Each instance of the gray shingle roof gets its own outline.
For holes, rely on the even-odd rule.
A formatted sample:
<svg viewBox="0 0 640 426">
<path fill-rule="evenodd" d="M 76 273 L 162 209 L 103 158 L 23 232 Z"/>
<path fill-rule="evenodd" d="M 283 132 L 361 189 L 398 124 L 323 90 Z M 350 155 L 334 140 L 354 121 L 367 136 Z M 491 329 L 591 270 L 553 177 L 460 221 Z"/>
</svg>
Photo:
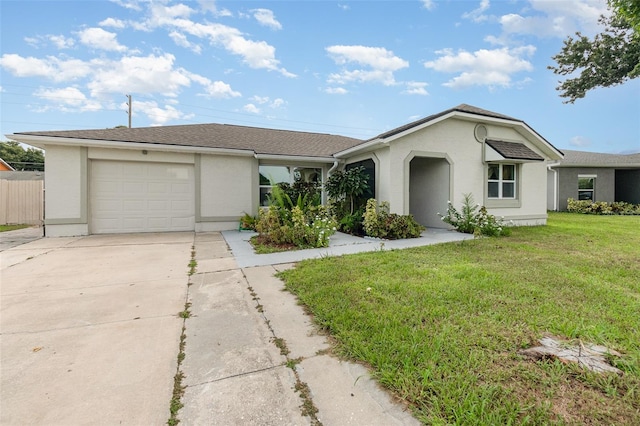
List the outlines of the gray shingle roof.
<svg viewBox="0 0 640 426">
<path fill-rule="evenodd" d="M 545 159 L 533 151 L 522 143 L 518 143 L 494 140 L 487 140 L 484 142 L 505 158 L 508 159 L 531 160 L 542 161 Z"/>
<path fill-rule="evenodd" d="M 253 151 L 257 154 L 320 157 L 329 157 L 334 153 L 354 146 L 362 142 L 358 139 L 335 135 L 251 127 L 222 124 L 195 124 L 193 125 L 182 125 L 138 128 L 124 128 L 85 130 L 28 132 L 14 133 L 18 135 L 25 135 L 107 141 L 213 148 L 248 150 Z"/>
<path fill-rule="evenodd" d="M 561 163 L 562 166 L 592 166 L 611 167 L 626 166 L 631 167 L 635 166 L 640 167 L 640 153 L 630 154 L 625 155 L 621 154 L 616 154 L 596 153 L 583 151 L 569 150 L 563 150 L 565 155 Z"/>
</svg>

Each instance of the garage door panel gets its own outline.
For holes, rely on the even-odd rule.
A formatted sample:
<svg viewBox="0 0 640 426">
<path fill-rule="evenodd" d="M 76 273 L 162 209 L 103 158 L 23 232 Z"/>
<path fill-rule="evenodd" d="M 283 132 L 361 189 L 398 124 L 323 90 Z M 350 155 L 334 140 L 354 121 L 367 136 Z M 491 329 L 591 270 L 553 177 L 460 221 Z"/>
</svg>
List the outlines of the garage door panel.
<svg viewBox="0 0 640 426">
<path fill-rule="evenodd" d="M 91 200 L 91 233 L 189 231 L 195 229 L 195 195 L 194 170 L 192 165 L 182 164 L 147 163 L 107 161 L 93 160 L 91 170 L 90 196 Z"/>
</svg>

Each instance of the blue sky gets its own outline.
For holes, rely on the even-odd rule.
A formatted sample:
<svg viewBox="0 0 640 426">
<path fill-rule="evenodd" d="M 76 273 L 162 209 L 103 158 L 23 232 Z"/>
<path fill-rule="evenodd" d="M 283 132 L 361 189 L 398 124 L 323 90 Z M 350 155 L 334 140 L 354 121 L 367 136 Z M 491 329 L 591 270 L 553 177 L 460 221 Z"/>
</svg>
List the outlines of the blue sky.
<svg viewBox="0 0 640 426">
<path fill-rule="evenodd" d="M 590 36 L 598 31 L 597 17 L 606 11 L 605 0 L 352 1 L 129 1 L 1 1 L 1 52 L 0 56 L 1 134 L 40 130 L 104 128 L 127 124 L 127 93 L 133 97 L 133 127 L 213 122 L 338 134 L 365 139 L 416 119 L 465 103 L 522 119 L 558 148 L 617 153 L 640 152 L 640 78 L 614 88 L 593 90 L 574 104 L 563 104 L 556 89 L 558 78 L 547 69 L 565 37 L 579 31 Z"/>
</svg>

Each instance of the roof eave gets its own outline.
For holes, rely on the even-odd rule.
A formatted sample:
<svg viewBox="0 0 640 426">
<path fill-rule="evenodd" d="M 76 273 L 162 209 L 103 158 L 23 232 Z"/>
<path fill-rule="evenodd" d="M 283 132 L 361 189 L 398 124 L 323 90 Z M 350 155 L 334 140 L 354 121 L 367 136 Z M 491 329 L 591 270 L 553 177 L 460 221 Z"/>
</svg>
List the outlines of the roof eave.
<svg viewBox="0 0 640 426">
<path fill-rule="evenodd" d="M 336 158 L 329 156 L 319 156 L 297 155 L 266 154 L 255 154 L 255 158 L 259 160 L 284 161 L 307 162 L 329 164 L 336 162 Z"/>
<path fill-rule="evenodd" d="M 128 142 L 108 140 L 83 139 L 32 135 L 16 134 L 7 134 L 8 138 L 40 148 L 45 150 L 47 145 L 70 146 L 83 146 L 99 148 L 111 148 L 135 150 L 147 150 L 188 153 L 212 153 L 233 155 L 240 156 L 254 156 L 255 152 L 251 150 L 194 146 L 175 145 L 156 143 Z"/>
</svg>

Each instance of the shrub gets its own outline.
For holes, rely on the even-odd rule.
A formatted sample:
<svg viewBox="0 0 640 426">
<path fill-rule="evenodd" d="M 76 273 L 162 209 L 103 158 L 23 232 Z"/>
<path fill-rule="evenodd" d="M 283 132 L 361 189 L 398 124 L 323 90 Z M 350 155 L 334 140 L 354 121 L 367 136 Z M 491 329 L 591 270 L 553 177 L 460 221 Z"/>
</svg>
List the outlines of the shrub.
<svg viewBox="0 0 640 426">
<path fill-rule="evenodd" d="M 378 206 L 376 199 L 368 199 L 364 215 L 363 227 L 366 235 L 371 237 L 391 239 L 418 238 L 425 228 L 414 220 L 412 215 L 389 214 L 389 202 L 383 202 Z"/>
<path fill-rule="evenodd" d="M 330 206 L 332 214 L 338 219 L 338 225 L 341 231 L 348 233 L 357 235 L 362 233 L 362 214 L 364 211 L 364 202 L 363 195 L 368 188 L 368 177 L 365 171 L 364 167 L 360 166 L 346 171 L 336 171 L 329 177 L 325 185 L 330 201 Z"/>
<path fill-rule="evenodd" d="M 493 215 L 488 214 L 487 209 L 483 206 L 474 203 L 472 194 L 464 194 L 462 207 L 459 213 L 449 200 L 447 212 L 445 215 L 438 214 L 444 222 L 454 227 L 457 231 L 476 235 L 493 236 L 507 235 L 509 231 L 502 219 L 498 219 Z"/>
<path fill-rule="evenodd" d="M 569 197 L 568 202 L 567 211 L 573 213 L 608 215 L 640 215 L 640 204 L 636 205 L 624 202 L 615 202 L 611 203 L 603 202 L 594 202 L 590 200 L 576 200 Z"/>
<path fill-rule="evenodd" d="M 284 214 L 282 208 L 273 204 L 266 209 L 260 209 L 256 229 L 265 242 L 277 245 L 285 245 L 292 244 L 302 248 L 319 248 L 328 246 L 330 236 L 336 232 L 336 223 L 323 206 L 316 206 L 305 211 L 300 206 L 295 206 Z"/>
</svg>

